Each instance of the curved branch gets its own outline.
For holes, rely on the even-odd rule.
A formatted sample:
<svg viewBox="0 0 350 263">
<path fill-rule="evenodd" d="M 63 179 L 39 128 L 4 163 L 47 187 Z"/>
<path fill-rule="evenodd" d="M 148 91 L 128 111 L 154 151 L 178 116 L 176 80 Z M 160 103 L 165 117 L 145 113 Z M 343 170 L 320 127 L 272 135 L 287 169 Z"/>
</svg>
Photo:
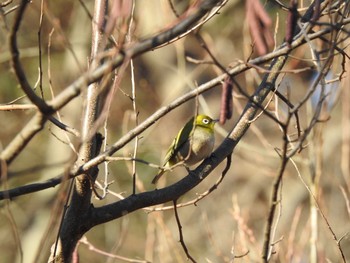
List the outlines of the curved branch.
<svg viewBox="0 0 350 263">
<path fill-rule="evenodd" d="M 51 115 L 55 110 L 45 102 L 45 101 L 35 94 L 26 77 L 26 75 L 22 67 L 19 57 L 19 51 L 17 45 L 17 34 L 21 23 L 23 19 L 24 12 L 27 6 L 30 1 L 22 0 L 16 15 L 14 24 L 10 32 L 9 40 L 9 48 L 11 52 L 12 64 L 16 76 L 20 84 L 22 89 L 25 93 L 31 102 L 38 107 L 41 112 L 46 115 Z"/>
<path fill-rule="evenodd" d="M 19 187 L 14 188 L 9 190 L 5 190 L 0 192 L 0 200 L 9 199 L 11 199 L 15 197 L 27 194 L 39 191 L 49 188 L 54 187 L 59 184 L 64 180 L 64 176 L 58 176 L 53 178 L 52 178 L 43 182 L 40 182 L 26 185 Z"/>
<path fill-rule="evenodd" d="M 235 143 L 232 139 L 227 138 L 216 151 L 199 166 L 195 170 L 190 172 L 188 176 L 173 184 L 164 188 L 132 195 L 124 199 L 117 202 L 96 208 L 91 207 L 90 209 L 89 218 L 86 218 L 88 225 L 87 227 L 91 228 L 95 226 L 115 219 L 124 216 L 124 215 L 145 207 L 152 206 L 177 199 L 184 194 L 199 184 L 225 157 L 225 155 L 229 155 Z"/>
</svg>

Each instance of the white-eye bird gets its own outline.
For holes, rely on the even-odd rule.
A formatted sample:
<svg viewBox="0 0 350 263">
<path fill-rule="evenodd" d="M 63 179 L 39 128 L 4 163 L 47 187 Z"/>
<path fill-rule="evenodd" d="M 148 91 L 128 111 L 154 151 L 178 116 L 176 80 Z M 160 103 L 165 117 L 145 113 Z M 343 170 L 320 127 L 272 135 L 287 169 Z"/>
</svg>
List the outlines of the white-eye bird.
<svg viewBox="0 0 350 263">
<path fill-rule="evenodd" d="M 186 166 L 190 166 L 195 164 L 209 156 L 212 152 L 214 145 L 215 140 L 214 131 L 214 126 L 217 121 L 213 119 L 206 115 L 197 115 L 196 117 L 192 117 L 186 124 L 179 132 L 173 141 L 168 150 L 164 162 L 164 167 L 169 168 L 174 165 L 182 161 L 183 161 Z M 163 168 L 154 178 L 151 183 L 155 184 L 165 171 Z"/>
</svg>

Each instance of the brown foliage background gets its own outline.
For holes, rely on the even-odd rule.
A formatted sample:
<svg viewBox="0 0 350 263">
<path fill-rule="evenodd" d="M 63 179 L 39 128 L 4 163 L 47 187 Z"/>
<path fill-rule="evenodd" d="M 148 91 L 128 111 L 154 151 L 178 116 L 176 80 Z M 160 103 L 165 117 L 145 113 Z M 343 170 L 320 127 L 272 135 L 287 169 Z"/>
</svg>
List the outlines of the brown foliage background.
<svg viewBox="0 0 350 263">
<path fill-rule="evenodd" d="M 330 92 L 320 118 L 304 145 L 304 149 L 293 157 L 284 174 L 274 226 L 272 262 L 312 262 L 312 256 L 317 254 L 317 262 L 340 262 L 339 243 L 346 259 L 350 261 L 350 229 L 349 120 L 349 59 L 346 65 L 348 71 L 339 82 L 337 78 L 344 69 L 341 56 L 335 56 L 329 79 L 336 79 L 326 87 Z M 273 182 L 281 163 L 277 149 L 283 145 L 283 133 L 272 119 L 263 114 L 252 125 L 233 153 L 231 168 L 217 189 L 197 203 L 178 209 L 185 243 L 192 257 L 201 262 L 255 262 L 261 261 L 261 256 Z M 135 80 L 138 122 L 144 120 L 162 106 L 166 105 L 177 97 L 224 72 L 210 62 L 211 58 L 195 36 L 192 34 L 173 43 L 134 58 L 134 78 L 128 66 L 113 98 L 106 128 L 105 140 L 108 146 L 135 126 L 135 113 L 130 97 L 132 93 L 132 80 Z M 157 206 L 158 211 L 142 209 L 116 220 L 97 226 L 88 232 L 78 246 L 80 262 L 125 262 L 113 255 L 123 256 L 134 262 L 187 262 L 187 257 L 178 241 L 179 235 L 173 209 L 167 209 L 172 203 Z M 87 69 L 91 45 L 91 19 L 80 1 L 44 1 L 41 34 L 42 90 L 45 99 L 51 99 Z M 55 241 L 63 207 L 56 208 L 57 199 L 65 200 L 63 187 L 57 187 L 0 202 L 0 252 L 3 262 L 35 262 L 39 254 L 48 259 L 50 245 Z M 48 122 L 43 130 L 34 138 L 13 162 L 1 179 L 1 191 L 30 183 L 43 181 L 64 173 L 79 146 L 80 140 Z M 245 14 L 245 4 L 238 1 L 228 1 L 216 16 L 201 28 L 201 35 L 217 61 L 226 66 L 234 66 L 258 55 L 252 52 L 253 47 Z M 168 146 L 177 132 L 196 110 L 217 118 L 220 112 L 221 87 L 218 86 L 170 112 L 139 136 L 137 158 L 160 166 Z M 35 109 L 3 110 L 6 105 L 15 104 L 30 105 L 11 70 L 6 26 L 12 25 L 15 11 L 3 16 L 0 38 L 0 107 L 0 151 L 6 146 L 34 114 Z M 33 1 L 26 11 L 18 37 L 21 59 L 29 81 L 40 94 L 38 34 L 40 25 L 41 1 Z M 305 44 L 294 51 L 278 81 L 280 93 L 289 96 L 291 102 L 297 104 L 312 85 L 314 70 L 309 46 Z M 150 0 L 135 2 L 133 42 L 173 25 L 177 21 L 168 1 Z M 132 161 L 111 161 L 108 165 L 109 194 L 102 200 L 93 199 L 93 205 L 100 206 L 113 202 L 132 193 Z M 84 103 L 84 93 L 58 112 L 62 122 L 79 131 Z M 240 116 L 247 99 L 235 90 L 233 98 L 233 118 L 216 128 L 216 140 L 218 146 Z M 281 44 L 285 36 L 287 12 L 269 2 L 265 7 L 274 23 L 276 45 Z M 136 162 L 137 192 L 155 189 L 150 183 L 158 168 Z M 198 197 L 216 182 L 226 165 L 222 164 L 197 187 L 182 197 L 177 203 L 186 203 Z M 263 72 L 252 68 L 234 78 L 250 95 L 260 83 Z M 317 96 L 313 95 L 298 111 L 302 130 L 307 127 Z M 158 188 L 174 183 L 187 174 L 184 168 L 178 167 L 159 182 Z M 287 108 L 274 97 L 267 110 L 278 115 L 283 120 L 287 117 Z M 134 144 L 130 143 L 113 156 L 132 157 Z M 113 33 L 117 40 L 125 32 L 125 21 L 119 19 Z M 181 14 L 191 4 L 186 1 L 175 1 L 174 8 Z M 104 182 L 105 166 L 101 164 L 98 181 Z M 83 1 L 88 11 L 93 14 L 93 1 Z M 338 45 L 348 54 L 348 40 Z M 313 41 L 313 45 L 320 49 L 324 43 Z M 4 11 L 17 5 L 19 1 L 13 1 Z M 43 239 L 45 251 L 40 245 Z M 339 240 L 334 240 L 333 231 Z"/>
</svg>

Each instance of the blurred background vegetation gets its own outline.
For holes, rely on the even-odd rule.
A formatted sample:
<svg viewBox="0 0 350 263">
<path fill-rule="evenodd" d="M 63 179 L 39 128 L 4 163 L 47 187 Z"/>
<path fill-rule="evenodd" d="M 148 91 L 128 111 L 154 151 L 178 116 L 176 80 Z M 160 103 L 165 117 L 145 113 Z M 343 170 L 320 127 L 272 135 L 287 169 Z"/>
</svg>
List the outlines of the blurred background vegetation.
<svg viewBox="0 0 350 263">
<path fill-rule="evenodd" d="M 196 204 L 179 209 L 185 242 L 192 256 L 200 262 L 229 262 L 236 255 L 235 262 L 256 262 L 260 260 L 272 185 L 281 161 L 275 150 L 283 144 L 283 135 L 276 123 L 263 114 L 251 127 L 232 155 L 232 167 L 218 189 Z M 349 102 L 349 84 L 341 86 L 338 82 L 329 88 L 334 96 L 325 115 L 325 122 L 319 123 L 304 150 L 293 158 L 295 166 L 290 162 L 283 181 L 279 211 L 272 262 L 309 262 L 311 229 L 310 194 L 306 186 L 315 172 L 316 162 L 321 161 L 321 174 L 316 196 L 319 206 L 338 238 L 344 236 L 341 242 L 346 258 L 350 261 L 350 219 L 349 196 L 350 192 L 349 153 L 344 150 L 349 146 L 349 131 L 344 123 L 349 123 L 349 112 L 346 107 Z M 79 244 L 80 262 L 125 262 L 102 254 L 92 248 L 134 259 L 144 259 L 153 262 L 188 262 L 178 241 L 179 237 L 173 210 L 158 211 L 140 210 L 117 220 L 95 227 L 85 237 L 90 247 L 83 242 Z M 135 59 L 136 100 L 140 122 L 160 108 L 186 92 L 222 73 L 212 64 L 196 64 L 187 59 L 209 60 L 209 56 L 192 35 Z M 91 45 L 91 20 L 80 1 L 44 1 L 44 13 L 41 31 L 41 48 L 44 98 L 51 99 L 87 69 Z M 41 250 L 40 241 L 46 231 L 50 231 L 54 213 L 52 205 L 57 196 L 58 187 L 0 203 L 0 262 L 19 262 L 21 252 L 25 262 L 35 262 L 36 253 L 50 254 L 48 250 Z M 7 180 L 2 179 L 1 190 L 48 179 L 62 173 L 74 154 L 68 140 L 77 148 L 79 140 L 48 123 L 44 131 L 37 135 L 9 168 Z M 220 64 L 227 66 L 246 61 L 251 55 L 252 43 L 245 15 L 245 2 L 232 0 L 202 29 L 201 34 Z M 142 134 L 138 149 L 138 158 L 161 165 L 168 146 L 177 132 L 195 112 L 197 102 L 193 100 L 171 112 Z M 22 60 L 29 82 L 38 89 L 39 61 L 38 38 L 41 1 L 33 0 L 26 12 L 18 40 Z M 134 40 L 149 36 L 175 23 L 177 19 L 167 1 L 159 0 L 136 1 Z M 131 76 L 129 67 L 116 94 L 108 121 L 106 140 L 110 145 L 135 125 L 131 99 Z M 7 37 L 15 12 L 11 12 L 1 21 L 0 40 L 0 104 L 5 105 L 16 100 L 18 104 L 28 104 L 29 100 L 24 96 L 11 69 Z M 34 110 L 17 110 L 13 111 L 0 111 L 0 150 L 6 146 L 34 114 Z M 324 219 L 318 212 L 317 243 L 318 262 L 340 262 L 339 251 Z M 110 191 L 126 196 L 131 193 L 131 162 L 120 161 L 108 164 Z M 291 102 L 298 103 L 312 83 L 313 71 L 307 70 L 300 73 L 287 73 L 280 81 L 280 91 L 291 90 Z M 219 116 L 221 88 L 217 87 L 199 97 L 199 111 L 215 118 Z M 79 130 L 84 103 L 82 94 L 59 113 L 64 123 Z M 269 1 L 265 6 L 276 28 L 276 45 L 282 43 L 285 35 L 286 13 Z M 235 93 L 233 118 L 223 125 L 217 127 L 216 144 L 220 143 L 237 120 L 247 100 Z M 226 164 L 222 164 L 195 189 L 184 196 L 178 202 L 186 202 L 196 198 L 215 183 Z M 157 170 L 144 164 L 137 164 L 138 191 L 155 189 L 150 183 Z M 262 74 L 253 69 L 239 75 L 236 79 L 245 90 L 251 94 L 260 82 Z M 172 184 L 187 174 L 184 168 L 179 167 L 162 179 L 157 187 Z M 302 129 L 307 125 L 312 107 L 312 98 L 299 113 Z M 291 59 L 286 68 L 290 70 L 312 66 L 309 61 Z M 305 45 L 292 54 L 296 57 L 310 58 L 309 48 Z M 115 156 L 131 157 L 134 146 L 131 142 Z M 99 206 L 119 199 L 110 193 L 103 201 L 95 200 L 94 205 Z M 189 1 L 175 1 L 174 5 L 179 13 L 188 8 Z M 84 0 L 84 5 L 92 14 L 94 1 Z M 340 60 L 336 57 L 334 71 L 339 72 Z M 19 1 L 13 1 L 5 10 L 17 5 Z M 103 181 L 104 168 L 101 164 L 101 177 Z M 283 106 L 277 104 L 283 117 Z M 53 230 L 50 246 L 54 241 L 55 235 Z M 306 7 L 309 1 L 303 1 Z"/>
</svg>

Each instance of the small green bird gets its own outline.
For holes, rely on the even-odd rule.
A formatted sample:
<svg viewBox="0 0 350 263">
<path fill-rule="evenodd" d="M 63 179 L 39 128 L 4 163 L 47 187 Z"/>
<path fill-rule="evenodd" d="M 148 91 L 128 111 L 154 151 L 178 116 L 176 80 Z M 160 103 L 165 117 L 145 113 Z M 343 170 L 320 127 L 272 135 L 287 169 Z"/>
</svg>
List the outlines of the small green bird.
<svg viewBox="0 0 350 263">
<path fill-rule="evenodd" d="M 198 115 L 195 119 L 193 116 L 179 132 L 176 137 L 173 141 L 167 152 L 164 163 L 164 167 L 168 168 L 182 161 L 183 161 L 186 166 L 190 166 L 195 164 L 204 159 L 210 155 L 213 149 L 215 140 L 214 131 L 214 125 L 219 120 L 214 120 L 206 115 Z M 166 171 L 162 168 L 152 181 L 152 184 L 155 184 L 163 174 Z"/>
</svg>

